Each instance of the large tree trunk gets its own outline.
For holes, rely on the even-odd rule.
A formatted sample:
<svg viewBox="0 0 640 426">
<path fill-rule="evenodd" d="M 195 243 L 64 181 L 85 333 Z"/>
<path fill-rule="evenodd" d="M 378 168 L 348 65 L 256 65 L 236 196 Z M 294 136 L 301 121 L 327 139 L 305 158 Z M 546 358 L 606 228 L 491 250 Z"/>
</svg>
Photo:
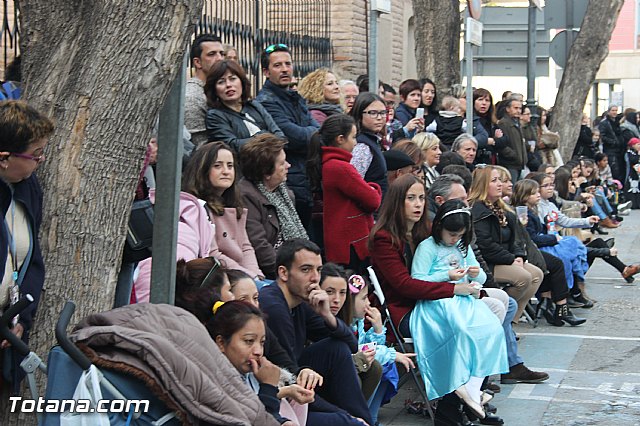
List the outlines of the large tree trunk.
<svg viewBox="0 0 640 426">
<path fill-rule="evenodd" d="M 460 40 L 460 0 L 413 0 L 415 38 L 417 69 L 419 78 L 431 78 L 435 83 L 440 93 L 450 88 L 452 84 L 460 83 L 460 62 L 459 58 Z"/>
<path fill-rule="evenodd" d="M 578 138 L 583 110 L 588 93 L 602 62 L 608 54 L 608 45 L 620 11 L 625 0 L 610 0 L 606 1 L 590 0 L 580 31 L 571 48 L 556 99 L 553 111 L 552 130 L 559 132 L 561 136 L 560 151 L 565 160 L 570 158 Z"/>
<path fill-rule="evenodd" d="M 46 151 L 47 159 L 38 173 L 44 190 L 44 210 L 41 238 L 47 276 L 30 342 L 33 349 L 44 358 L 54 341 L 54 325 L 64 301 L 71 297 L 79 306 L 72 323 L 91 313 L 111 309 L 122 252 L 126 225 L 137 180 L 154 121 L 178 72 L 195 23 L 202 10 L 202 0 L 141 1 L 127 2 L 100 0 L 29 0 L 21 4 L 21 49 L 23 53 L 22 72 L 27 102 L 54 119 L 56 130 Z M 4 411 L 1 424 L 26 424 L 24 420 Z"/>
</svg>

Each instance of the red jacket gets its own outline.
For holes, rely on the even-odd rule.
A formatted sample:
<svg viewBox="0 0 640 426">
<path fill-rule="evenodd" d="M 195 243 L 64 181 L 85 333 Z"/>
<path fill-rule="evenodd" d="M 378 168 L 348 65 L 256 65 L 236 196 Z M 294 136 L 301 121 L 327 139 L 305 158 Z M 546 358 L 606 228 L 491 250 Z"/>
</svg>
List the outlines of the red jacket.
<svg viewBox="0 0 640 426">
<path fill-rule="evenodd" d="M 327 260 L 342 264 L 349 264 L 350 258 L 350 246 L 353 245 L 357 254 L 362 261 L 369 256 L 367 245 L 368 236 L 373 226 L 373 218 L 372 213 L 377 210 L 381 202 L 381 189 L 377 183 L 366 183 L 350 163 L 352 156 L 348 151 L 334 147 L 322 147 L 322 180 L 324 209 L 323 214 L 324 243 Z"/>
<path fill-rule="evenodd" d="M 385 296 L 388 307 L 394 324 L 398 326 L 405 315 L 413 309 L 417 300 L 433 300 L 453 297 L 455 284 L 448 282 L 428 282 L 412 278 L 406 265 L 403 246 L 397 247 L 392 244 L 391 236 L 387 231 L 381 230 L 375 234 L 371 261 Z"/>
</svg>

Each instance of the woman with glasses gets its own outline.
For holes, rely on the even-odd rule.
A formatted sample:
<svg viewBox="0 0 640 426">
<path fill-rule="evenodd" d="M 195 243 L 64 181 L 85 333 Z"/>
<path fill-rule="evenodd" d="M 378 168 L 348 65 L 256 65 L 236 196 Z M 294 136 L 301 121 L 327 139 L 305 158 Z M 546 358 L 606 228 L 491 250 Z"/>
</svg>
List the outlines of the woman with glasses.
<svg viewBox="0 0 640 426">
<path fill-rule="evenodd" d="M 284 134 L 276 124 L 271 116 L 260 103 L 250 98 L 250 83 L 243 68 L 234 60 L 223 60 L 215 64 L 210 71 L 204 89 L 209 107 L 205 122 L 209 141 L 223 141 L 237 153 L 240 149 L 252 136 L 262 133 L 270 133 L 283 138 Z"/>
<path fill-rule="evenodd" d="M 243 204 L 237 182 L 238 177 L 236 172 L 237 160 L 230 147 L 222 142 L 213 142 L 202 147 L 194 153 L 184 173 L 182 187 L 183 191 L 191 194 L 204 201 L 207 212 L 215 230 L 215 236 L 209 254 L 221 260 L 227 268 L 240 270 L 248 274 L 254 279 L 259 282 L 265 279 L 264 273 L 259 268 L 255 252 L 246 231 L 246 226 L 248 211 Z"/>
<path fill-rule="evenodd" d="M 333 72 L 326 68 L 321 68 L 312 72 L 303 78 L 299 84 L 298 92 L 307 102 L 307 107 L 312 117 L 321 125 L 329 116 L 343 112 L 340 102 L 341 98 L 341 94 L 338 80 Z"/>
<path fill-rule="evenodd" d="M 383 198 L 387 187 L 387 173 L 386 162 L 382 154 L 381 139 L 381 132 L 385 126 L 387 112 L 384 102 L 379 96 L 369 92 L 362 92 L 356 99 L 350 115 L 354 118 L 358 132 L 356 139 L 357 143 L 352 152 L 351 163 L 366 182 L 377 183 L 381 187 Z"/>
<path fill-rule="evenodd" d="M 0 276 L 0 313 L 5 310 L 26 294 L 31 294 L 35 301 L 28 309 L 24 311 L 10 324 L 12 332 L 28 344 L 28 335 L 41 293 L 44 280 L 44 265 L 39 245 L 38 236 L 42 214 L 42 192 L 35 171 L 45 158 L 44 151 L 50 137 L 55 129 L 51 120 L 22 101 L 7 101 L 0 103 L 0 205 L 2 210 L 3 224 L 0 228 L 0 260 L 3 266 Z M 19 391 L 19 381 L 20 363 L 23 357 L 11 349 L 8 341 L 1 341 L 0 346 L 0 364 L 8 368 L 6 381 L 0 381 L 0 387 L 8 386 L 13 395 Z"/>
</svg>

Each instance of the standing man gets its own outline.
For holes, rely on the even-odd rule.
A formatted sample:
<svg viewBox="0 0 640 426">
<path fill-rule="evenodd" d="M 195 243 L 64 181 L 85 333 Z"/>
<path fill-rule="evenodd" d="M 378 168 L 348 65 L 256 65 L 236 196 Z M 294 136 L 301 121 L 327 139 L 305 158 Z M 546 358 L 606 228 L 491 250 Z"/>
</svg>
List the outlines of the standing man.
<svg viewBox="0 0 640 426">
<path fill-rule="evenodd" d="M 502 131 L 504 135 L 502 141 L 504 145 L 498 152 L 498 164 L 508 169 L 511 174 L 514 185 L 520 178 L 522 171 L 527 163 L 527 152 L 519 121 L 522 110 L 522 101 L 514 98 L 510 98 L 505 101 L 505 116 L 498 121 L 497 125 Z"/>
<path fill-rule="evenodd" d="M 267 80 L 256 98 L 265 108 L 288 139 L 288 143 L 285 147 L 287 159 L 291 166 L 288 173 L 287 184 L 294 193 L 296 210 L 305 229 L 310 230 L 313 201 L 309 182 L 306 173 L 306 164 L 309 144 L 312 136 L 320 127 L 316 121 L 312 118 L 307 108 L 305 100 L 296 92 L 289 89 L 293 76 L 293 63 L 288 47 L 283 44 L 275 44 L 269 46 L 262 52 L 261 59 L 262 70 Z"/>
<path fill-rule="evenodd" d="M 618 105 L 610 105 L 605 116 L 599 124 L 600 136 L 603 146 L 604 153 L 607 154 L 613 178 L 624 184 L 626 176 L 626 165 L 624 155 L 627 149 L 622 139 L 622 134 L 619 121 L 617 118 L 618 112 Z"/>
<path fill-rule="evenodd" d="M 184 124 L 191 136 L 191 140 L 196 148 L 207 142 L 207 137 L 205 123 L 206 114 L 208 109 L 204 87 L 208 73 L 215 63 L 224 59 L 224 49 L 220 38 L 211 34 L 202 34 L 195 39 L 192 45 L 190 53 L 191 61 L 192 65 L 195 69 L 195 76 L 187 80 L 185 88 Z"/>
</svg>

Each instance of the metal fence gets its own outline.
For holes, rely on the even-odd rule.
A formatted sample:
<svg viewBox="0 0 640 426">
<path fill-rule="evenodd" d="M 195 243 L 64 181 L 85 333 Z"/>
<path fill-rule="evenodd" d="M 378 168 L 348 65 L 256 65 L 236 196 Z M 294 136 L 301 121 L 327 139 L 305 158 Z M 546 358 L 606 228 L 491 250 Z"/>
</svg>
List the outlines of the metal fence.
<svg viewBox="0 0 640 426">
<path fill-rule="evenodd" d="M 330 0 L 205 0 L 202 16 L 196 27 L 195 34 L 210 33 L 222 37 L 223 43 L 232 45 L 237 49 L 241 63 L 253 81 L 253 91 L 259 90 L 263 81 L 259 61 L 261 51 L 270 44 L 281 43 L 288 45 L 291 50 L 295 67 L 294 75 L 300 77 L 320 67 L 330 67 L 332 55 L 330 36 L 331 27 L 330 22 Z M 19 39 L 18 0 L 2 0 L 3 11 L 2 30 L 0 41 L 3 57 L 0 67 L 2 71 L 19 53 Z"/>
<path fill-rule="evenodd" d="M 196 28 L 196 34 L 209 33 L 220 36 L 224 43 L 234 46 L 238 52 L 240 62 L 253 81 L 253 90 L 257 92 L 263 83 L 262 72 L 260 65 L 260 55 L 263 49 L 272 44 L 283 43 L 289 47 L 294 61 L 294 76 L 301 77 L 320 67 L 330 67 L 332 55 L 330 36 L 330 0 L 283 0 L 279 1 L 259 0 L 206 0 L 202 17 Z"/>
</svg>

